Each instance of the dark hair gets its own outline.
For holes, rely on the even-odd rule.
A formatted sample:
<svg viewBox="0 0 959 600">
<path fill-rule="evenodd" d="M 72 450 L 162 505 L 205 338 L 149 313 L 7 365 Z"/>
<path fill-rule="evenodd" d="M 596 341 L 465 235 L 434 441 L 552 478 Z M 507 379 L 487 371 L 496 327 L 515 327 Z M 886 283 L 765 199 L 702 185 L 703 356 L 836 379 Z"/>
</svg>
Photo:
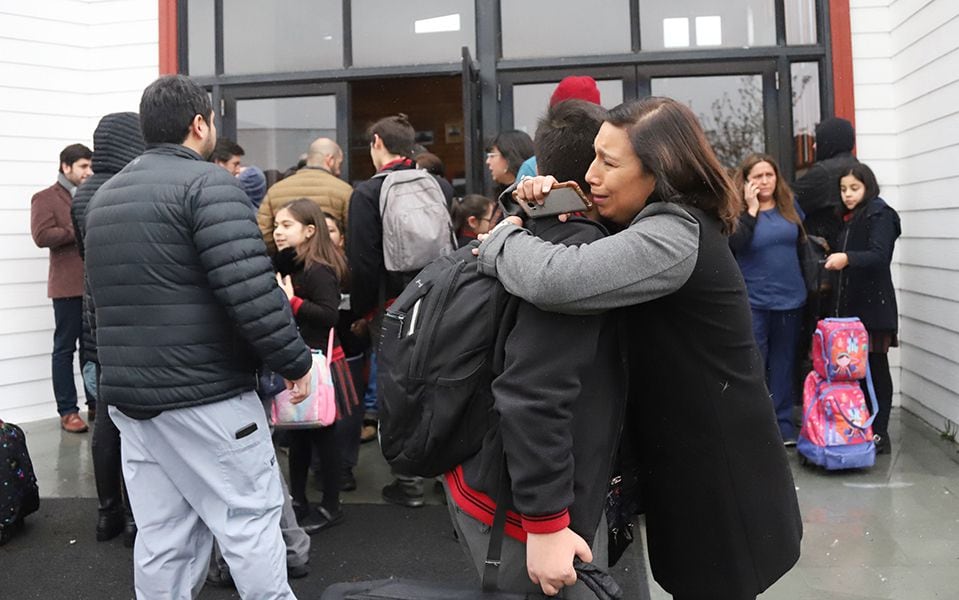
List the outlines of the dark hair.
<svg viewBox="0 0 959 600">
<path fill-rule="evenodd" d="M 329 266 L 336 274 L 342 287 L 348 287 L 350 274 L 346 260 L 342 253 L 333 243 L 329 236 L 329 232 L 325 221 L 326 215 L 318 204 L 308 198 L 300 198 L 290 202 L 279 209 L 277 213 L 281 210 L 288 210 L 294 219 L 305 226 L 313 225 L 316 232 L 311 238 L 295 249 L 297 260 L 307 268 L 317 264 Z"/>
<path fill-rule="evenodd" d="M 324 219 L 327 219 L 332 221 L 340 233 L 341 238 L 345 239 L 345 235 L 346 233 L 344 224 L 342 220 L 336 217 L 325 211 L 322 211 Z"/>
<path fill-rule="evenodd" d="M 856 163 L 841 172 L 837 180 L 837 186 L 840 185 L 841 179 L 848 175 L 853 176 L 863 184 L 865 189 L 863 200 L 860 206 L 866 202 L 879 196 L 880 192 L 880 188 L 876 176 L 870 167 L 863 163 Z"/>
<path fill-rule="evenodd" d="M 210 157 L 210 162 L 227 162 L 234 156 L 244 156 L 245 152 L 241 146 L 235 142 L 227 138 L 218 138 L 213 151 Z"/>
<path fill-rule="evenodd" d="M 609 111 L 607 121 L 612 125 L 626 129 L 635 154 L 639 158 L 643 169 L 654 175 L 656 183 L 650 201 L 676 202 L 698 208 L 721 220 L 724 232 L 730 233 L 735 229 L 741 209 L 742 199 L 735 191 L 729 176 L 716 157 L 696 117 L 688 107 L 673 99 L 662 97 L 648 97 L 643 99 L 622 104 Z"/>
<path fill-rule="evenodd" d="M 445 177 L 445 166 L 441 158 L 432 153 L 424 151 L 416 154 L 414 160 L 417 166 L 431 174 L 440 177 Z"/>
<path fill-rule="evenodd" d="M 735 173 L 734 181 L 735 189 L 742 194 L 750 173 L 755 166 L 763 162 L 770 164 L 776 176 L 776 183 L 773 193 L 773 198 L 780 214 L 788 221 L 800 226 L 802 221 L 795 208 L 794 195 L 791 189 L 785 180 L 777 163 L 771 155 L 762 153 L 753 153 L 746 157 Z M 742 207 L 745 208 L 745 199 L 743 198 Z"/>
<path fill-rule="evenodd" d="M 533 142 L 529 135 L 522 131 L 518 130 L 508 130 L 498 134 L 487 147 L 488 152 L 495 147 L 506 160 L 508 164 L 508 172 L 515 176 L 519 169 L 526 160 L 534 155 L 534 147 Z"/>
<path fill-rule="evenodd" d="M 371 144 L 375 135 L 381 139 L 387 151 L 393 154 L 409 158 L 413 157 L 413 148 L 415 141 L 415 131 L 405 114 L 401 113 L 396 115 L 383 118 L 371 125 L 368 130 L 368 135 Z"/>
<path fill-rule="evenodd" d="M 65 165 L 72 166 L 76 162 L 83 159 L 92 160 L 92 151 L 86 146 L 79 143 L 75 143 L 64 148 L 59 155 L 60 164 L 59 168 L 62 172 L 62 165 L 67 164 Z"/>
<path fill-rule="evenodd" d="M 180 144 L 186 139 L 195 116 L 199 115 L 209 124 L 213 109 L 209 96 L 203 88 L 184 75 L 166 75 L 157 79 L 144 90 L 140 103 L 139 110 L 142 133 L 147 144 L 168 143 Z"/>
<path fill-rule="evenodd" d="M 599 105 L 582 100 L 570 99 L 558 103 L 550 107 L 538 124 L 535 137 L 535 150 L 538 172 L 544 175 L 551 175 L 560 181 L 576 181 L 585 193 L 590 193 L 590 188 L 585 176 L 591 163 L 595 159 L 594 140 L 603 122 L 606 118 L 607 111 Z"/>
<path fill-rule="evenodd" d="M 487 197 L 476 194 L 471 194 L 463 197 L 454 199 L 450 209 L 453 223 L 454 231 L 459 233 L 468 227 L 468 221 L 469 217 L 484 218 L 489 207 L 494 204 L 493 200 Z"/>
</svg>

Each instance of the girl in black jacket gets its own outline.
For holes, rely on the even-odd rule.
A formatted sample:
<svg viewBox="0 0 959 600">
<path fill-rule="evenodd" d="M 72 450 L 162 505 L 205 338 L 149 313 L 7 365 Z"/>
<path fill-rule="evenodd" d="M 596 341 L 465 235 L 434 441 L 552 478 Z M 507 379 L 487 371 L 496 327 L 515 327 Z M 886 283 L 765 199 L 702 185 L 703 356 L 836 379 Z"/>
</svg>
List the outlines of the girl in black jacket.
<svg viewBox="0 0 959 600">
<path fill-rule="evenodd" d="M 892 382 L 887 355 L 889 347 L 897 347 L 898 311 L 890 268 L 895 242 L 901 233 L 899 214 L 879 197 L 879 187 L 874 174 L 868 166 L 858 163 L 843 171 L 839 183 L 843 206 L 841 213 L 843 225 L 838 238 L 839 251 L 828 257 L 825 268 L 839 272 L 833 314 L 841 317 L 854 316 L 860 318 L 869 334 L 869 365 L 879 407 L 873 426 L 878 453 L 888 453 L 891 449 L 887 430 L 892 400 Z"/>
<path fill-rule="evenodd" d="M 341 282 L 349 278 L 346 260 L 331 242 L 323 211 L 313 201 L 304 198 L 293 201 L 276 213 L 273 234 L 278 250 L 275 260 L 278 282 L 286 293 L 302 337 L 311 348 L 326 350 L 330 330 L 337 325 Z M 304 527 L 310 534 L 334 524 L 343 518 L 339 497 L 342 458 L 336 443 L 335 426 L 290 431 L 289 478 L 293 507 L 298 520 L 305 521 L 311 512 L 306 494 L 306 485 L 313 445 L 317 446 L 322 465 L 323 500 L 316 508 L 316 520 Z M 356 404 L 356 397 L 342 347 L 335 338 L 331 360 L 331 367 L 336 392 L 338 417 L 345 412 L 343 407 Z"/>
</svg>

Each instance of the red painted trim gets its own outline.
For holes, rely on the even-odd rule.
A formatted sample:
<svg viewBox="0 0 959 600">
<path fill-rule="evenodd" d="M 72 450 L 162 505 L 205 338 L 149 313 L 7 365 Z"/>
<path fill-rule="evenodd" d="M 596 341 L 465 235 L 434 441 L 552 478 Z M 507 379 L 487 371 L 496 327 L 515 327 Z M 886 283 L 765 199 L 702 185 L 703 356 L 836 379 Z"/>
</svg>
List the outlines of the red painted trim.
<svg viewBox="0 0 959 600">
<path fill-rule="evenodd" d="M 159 75 L 175 74 L 178 72 L 177 49 L 177 0 L 158 0 L 159 10 L 158 14 L 159 28 Z"/>
<path fill-rule="evenodd" d="M 852 48 L 851 37 L 850 0 L 829 0 L 830 12 L 830 28 L 833 74 L 834 104 L 835 116 L 847 119 L 855 126 L 855 113 Z"/>
</svg>

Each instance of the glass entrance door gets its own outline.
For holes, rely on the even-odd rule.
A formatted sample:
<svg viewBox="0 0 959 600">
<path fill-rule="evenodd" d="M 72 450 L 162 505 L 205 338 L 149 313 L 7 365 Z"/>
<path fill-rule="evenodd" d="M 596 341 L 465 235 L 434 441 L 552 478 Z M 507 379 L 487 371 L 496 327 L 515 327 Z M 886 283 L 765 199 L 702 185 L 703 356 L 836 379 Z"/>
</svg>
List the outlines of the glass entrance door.
<svg viewBox="0 0 959 600">
<path fill-rule="evenodd" d="M 347 133 L 345 125 L 347 107 L 345 85 L 334 84 L 327 86 L 296 86 L 239 89 L 226 89 L 223 93 L 224 102 L 223 135 L 236 141 L 245 150 L 244 163 L 258 166 L 270 175 L 271 170 L 282 173 L 295 167 L 308 148 L 311 142 L 320 137 L 327 137 L 337 141 L 346 154 L 342 172 L 348 173 Z"/>
</svg>

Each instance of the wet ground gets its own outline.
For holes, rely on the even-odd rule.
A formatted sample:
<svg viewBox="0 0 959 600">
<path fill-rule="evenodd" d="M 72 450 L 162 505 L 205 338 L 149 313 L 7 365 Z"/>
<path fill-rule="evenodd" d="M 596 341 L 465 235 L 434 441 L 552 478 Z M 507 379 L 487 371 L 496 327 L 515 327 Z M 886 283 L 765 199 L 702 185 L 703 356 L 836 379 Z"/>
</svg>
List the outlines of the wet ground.
<svg viewBox="0 0 959 600">
<path fill-rule="evenodd" d="M 800 466 L 793 449 L 790 454 L 805 527 L 802 556 L 797 566 L 763 595 L 763 599 L 802 600 L 905 599 L 959 599 L 959 455 L 956 444 L 940 437 L 939 432 L 908 413 L 895 410 L 891 420 L 892 454 L 878 457 L 876 466 L 870 470 L 850 472 L 828 472 Z M 68 434 L 60 431 L 57 418 L 24 424 L 43 497 L 95 498 L 90 449 L 91 434 Z M 362 446 L 360 464 L 356 472 L 359 490 L 343 494 L 344 503 L 381 503 L 378 490 L 390 480 L 389 470 L 374 443 Z M 652 582 L 649 597 L 655 600 L 670 598 Z M 429 503 L 439 503 L 439 496 L 427 492 Z M 690 565 L 690 576 L 695 576 L 695 567 Z"/>
</svg>

